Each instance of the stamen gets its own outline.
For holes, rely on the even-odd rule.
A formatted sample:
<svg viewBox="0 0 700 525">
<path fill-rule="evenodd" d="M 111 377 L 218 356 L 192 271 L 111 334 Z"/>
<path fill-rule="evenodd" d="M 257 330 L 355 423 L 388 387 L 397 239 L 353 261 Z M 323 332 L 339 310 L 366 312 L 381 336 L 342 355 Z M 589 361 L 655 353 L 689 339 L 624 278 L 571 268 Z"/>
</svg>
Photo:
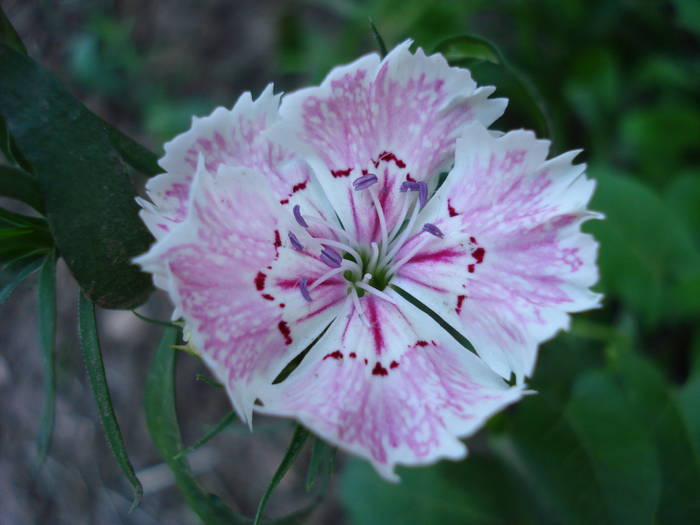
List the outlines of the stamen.
<svg viewBox="0 0 700 525">
<path fill-rule="evenodd" d="M 375 193 L 371 191 L 371 196 L 374 206 L 375 206 L 380 224 L 380 227 L 382 235 L 382 243 L 380 247 L 381 248 L 388 245 L 388 235 L 386 221 L 382 207 Z"/>
<path fill-rule="evenodd" d="M 388 261 L 392 259 L 400 249 L 407 240 L 407 239 L 412 233 L 412 229 L 417 217 L 419 210 L 419 206 L 414 206 L 411 217 L 405 229 L 401 233 L 393 242 L 392 248 L 385 258 Z"/>
<path fill-rule="evenodd" d="M 324 245 L 334 246 L 341 249 L 341 250 L 350 254 L 357 261 L 361 260 L 360 254 L 353 248 L 347 244 L 330 239 L 322 238 L 314 238 L 319 242 Z"/>
<path fill-rule="evenodd" d="M 291 231 L 288 234 L 289 239 L 292 246 L 296 251 L 303 251 L 303 246 L 299 241 L 296 235 Z"/>
<path fill-rule="evenodd" d="M 369 327 L 369 324 L 363 313 L 360 303 L 356 288 L 355 287 L 351 287 L 350 295 L 352 299 L 355 308 L 361 320 L 365 326 Z"/>
<path fill-rule="evenodd" d="M 353 182 L 353 186 L 356 191 L 367 189 L 378 181 L 378 177 L 374 174 L 369 173 L 358 178 Z"/>
<path fill-rule="evenodd" d="M 343 260 L 339 253 L 332 248 L 328 246 L 323 248 L 320 256 L 320 260 L 332 268 L 336 268 L 340 267 Z"/>
<path fill-rule="evenodd" d="M 444 233 L 435 225 L 431 223 L 425 223 L 423 226 L 423 231 L 425 231 L 439 238 L 444 238 Z"/>
<path fill-rule="evenodd" d="M 352 241 L 353 239 L 346 231 L 339 227 L 333 226 L 326 221 L 320 218 L 312 216 L 307 216 L 306 219 L 311 222 L 327 228 L 331 231 L 344 237 L 349 241 Z"/>
<path fill-rule="evenodd" d="M 386 275 L 390 277 L 394 275 L 398 269 L 416 255 L 416 253 L 422 249 L 427 242 L 431 240 L 429 237 L 422 237 L 414 246 L 405 256 L 396 262 L 387 270 Z"/>
<path fill-rule="evenodd" d="M 347 260 L 343 260 L 343 262 L 339 268 L 335 268 L 331 270 L 324 274 L 312 283 L 308 288 L 309 291 L 311 291 L 322 284 L 329 279 L 334 276 L 347 270 L 353 270 L 353 265 L 355 270 L 359 270 L 359 266 L 355 263 Z"/>
<path fill-rule="evenodd" d="M 368 263 L 367 268 L 370 272 L 374 272 L 377 263 L 379 258 L 379 249 L 377 243 L 373 241 L 370 245 L 372 250 L 369 262 Z"/>
<path fill-rule="evenodd" d="M 354 283 L 356 286 L 392 304 L 396 304 L 395 300 L 387 294 L 368 284 L 363 281 Z"/>
<path fill-rule="evenodd" d="M 401 192 L 414 191 L 418 191 L 419 195 L 419 199 L 420 207 L 423 208 L 427 202 L 428 192 L 428 187 L 426 182 L 422 181 L 406 181 L 401 184 L 400 189 Z"/>
<path fill-rule="evenodd" d="M 309 292 L 308 285 L 308 279 L 306 278 L 302 278 L 299 283 L 299 288 L 302 295 L 307 302 L 311 302 L 313 300 L 312 299 Z"/>
<path fill-rule="evenodd" d="M 306 222 L 301 214 L 300 209 L 300 205 L 296 204 L 293 208 L 293 214 L 296 220 L 299 225 L 305 228 L 308 228 L 308 223 Z"/>
</svg>

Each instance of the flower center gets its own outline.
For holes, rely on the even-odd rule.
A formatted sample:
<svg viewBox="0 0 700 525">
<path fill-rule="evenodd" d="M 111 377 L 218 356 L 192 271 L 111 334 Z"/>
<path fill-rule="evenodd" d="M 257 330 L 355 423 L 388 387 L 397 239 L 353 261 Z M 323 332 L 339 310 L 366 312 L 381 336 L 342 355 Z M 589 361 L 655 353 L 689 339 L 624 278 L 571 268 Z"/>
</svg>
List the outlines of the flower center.
<svg viewBox="0 0 700 525">
<path fill-rule="evenodd" d="M 348 286 L 348 293 L 355 301 L 367 294 L 373 294 L 393 302 L 384 291 L 401 266 L 410 260 L 432 236 L 442 238 L 443 234 L 437 226 L 427 223 L 422 226 L 422 231 L 432 235 L 417 240 L 409 250 L 400 250 L 416 232 L 415 224 L 419 212 L 426 204 L 428 197 L 428 185 L 422 181 L 404 181 L 398 190 L 403 195 L 401 211 L 395 225 L 389 230 L 384 212 L 377 195 L 378 176 L 367 172 L 353 181 L 353 189 L 358 192 L 367 192 L 373 203 L 379 224 L 381 235 L 377 241 L 371 242 L 369 246 L 359 244 L 346 231 L 319 218 L 303 215 L 299 205 L 294 205 L 293 214 L 297 224 L 309 231 L 310 223 L 320 225 L 335 235 L 335 239 L 313 236 L 322 247 L 317 258 L 329 267 L 329 271 L 311 282 L 306 277 L 300 280 L 299 289 L 302 296 L 309 302 L 313 300 L 313 290 L 329 279 L 341 274 Z M 293 232 L 288 233 L 291 246 L 298 251 L 305 251 L 304 246 Z"/>
</svg>

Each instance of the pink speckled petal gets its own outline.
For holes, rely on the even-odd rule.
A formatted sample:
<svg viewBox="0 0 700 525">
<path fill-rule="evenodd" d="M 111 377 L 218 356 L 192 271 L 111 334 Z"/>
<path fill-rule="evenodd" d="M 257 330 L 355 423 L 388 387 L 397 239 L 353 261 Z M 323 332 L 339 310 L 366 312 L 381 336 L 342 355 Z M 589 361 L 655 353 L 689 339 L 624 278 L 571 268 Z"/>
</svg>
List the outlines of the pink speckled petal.
<svg viewBox="0 0 700 525">
<path fill-rule="evenodd" d="M 290 360 L 310 343 L 334 318 L 346 297 L 344 285 L 337 280 L 315 289 L 315 300 L 307 304 L 296 285 L 301 278 L 313 279 L 326 272 L 327 267 L 311 255 L 291 249 L 286 233 L 290 227 L 287 211 L 277 202 L 264 178 L 241 168 L 220 167 L 215 177 L 201 164 L 193 183 L 188 216 L 146 254 L 135 261 L 157 277 L 156 283 L 167 290 L 190 331 L 193 343 L 227 389 L 238 414 L 248 422 L 261 385 L 271 382 Z"/>
<path fill-rule="evenodd" d="M 161 238 L 186 217 L 189 191 L 199 157 L 203 158 L 206 169 L 213 174 L 223 165 L 248 168 L 264 176 L 277 200 L 284 205 L 292 206 L 298 203 L 310 208 L 313 202 L 314 212 L 323 218 L 334 220 L 334 216 L 325 202 L 322 191 L 312 178 L 309 166 L 292 152 L 269 139 L 266 132 L 279 118 L 278 109 L 281 95 L 274 95 L 272 85 L 268 86 L 254 102 L 249 92 L 243 93 L 230 111 L 220 106 L 209 116 L 202 118 L 193 117 L 191 129 L 177 137 L 165 145 L 165 156 L 158 162 L 167 172 L 149 180 L 146 189 L 151 202 L 139 198 L 142 209 L 141 216 L 156 238 Z"/>
<path fill-rule="evenodd" d="M 293 373 L 281 384 L 272 386 L 261 397 L 264 406 L 256 409 L 266 413 L 294 417 L 324 439 L 350 452 L 370 460 L 380 474 L 390 480 L 398 480 L 393 468 L 398 464 L 419 465 L 432 463 L 441 458 L 459 459 L 465 456 L 466 448 L 459 438 L 474 433 L 491 415 L 522 396 L 522 386 L 509 387 L 475 355 L 459 346 L 428 317 L 392 292 L 396 305 L 372 296 L 362 297 L 361 303 L 368 326 L 360 319 L 353 303 L 346 303 L 345 309 Z"/>
<path fill-rule="evenodd" d="M 420 48 L 415 54 L 409 51 L 410 40 L 393 49 L 382 61 L 376 54 L 368 55 L 348 65 L 333 69 L 319 87 L 307 88 L 284 97 L 279 111 L 287 121 L 274 133 L 282 140 L 296 143 L 296 147 L 305 153 L 328 197 L 346 228 L 361 242 L 377 240 L 380 232 L 379 220 L 369 192 L 375 192 L 382 205 L 389 230 L 401 217 L 402 200 L 407 196 L 397 191 L 402 182 L 409 180 L 426 180 L 451 166 L 455 141 L 465 123 L 476 121 L 489 126 L 505 109 L 505 99 L 487 99 L 493 91 L 491 87 L 477 88 L 468 70 L 450 67 L 441 55 L 426 56 Z M 353 192 L 352 182 L 366 173 L 375 173 L 380 182 L 368 191 Z"/>
<path fill-rule="evenodd" d="M 588 290 L 598 279 L 596 264 L 597 244 L 592 237 L 579 231 L 581 223 L 599 215 L 585 210 L 594 188 L 594 183 L 583 175 L 585 167 L 571 164 L 575 151 L 546 161 L 549 142 L 535 139 L 531 132 L 515 131 L 496 139 L 480 126 L 470 126 L 458 142 L 456 164 L 442 187 L 424 210 L 420 220 L 436 224 L 445 234 L 444 243 L 436 238 L 401 269 L 394 282 L 436 311 L 470 340 L 484 360 L 501 375 L 508 378 L 513 371 L 519 378 L 532 373 L 538 345 L 569 325 L 569 313 L 598 307 L 600 296 Z M 433 255 L 440 251 L 454 255 L 440 259 Z"/>
</svg>

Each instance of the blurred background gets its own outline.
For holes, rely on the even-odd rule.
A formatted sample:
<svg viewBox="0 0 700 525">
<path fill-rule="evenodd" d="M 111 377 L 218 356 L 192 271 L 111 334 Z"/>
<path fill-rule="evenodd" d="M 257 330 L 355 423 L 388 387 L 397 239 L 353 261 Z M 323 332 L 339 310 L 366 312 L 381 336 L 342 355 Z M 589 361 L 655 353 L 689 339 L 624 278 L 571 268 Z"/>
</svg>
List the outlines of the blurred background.
<svg viewBox="0 0 700 525">
<path fill-rule="evenodd" d="M 490 39 L 508 62 L 473 61 L 474 78 L 512 100 L 506 117 L 496 122 L 496 129 L 533 128 L 553 139 L 553 153 L 578 148 L 598 186 L 592 207 L 605 213 L 608 220 L 585 226 L 600 240 L 601 283 L 596 288 L 606 294 L 604 309 L 576 316 L 571 330 L 543 346 L 532 387 L 540 392 L 491 420 L 485 430 L 469 440 L 471 457 L 464 462 L 402 472 L 401 485 L 382 483 L 367 464 L 338 455 L 336 474 L 308 524 L 700 523 L 700 52 L 700 2 L 693 0 L 500 0 L 459 2 L 414 0 L 316 1 L 1 0 L 1 5 L 23 39 L 31 56 L 49 69 L 94 112 L 160 154 L 163 142 L 188 128 L 191 115 L 205 115 L 218 105 L 231 106 L 244 90 L 258 94 L 270 81 L 286 92 L 321 79 L 332 66 L 377 49 L 368 20 L 370 16 L 389 48 L 409 37 L 429 52 L 446 37 L 468 33 Z M 34 467 L 41 392 L 41 359 L 36 340 L 36 291 L 29 279 L 0 310 L 0 524 L 195 524 L 199 521 L 185 505 L 147 435 L 142 406 L 144 377 L 160 331 L 126 311 L 101 311 L 99 317 L 105 364 L 115 407 L 130 455 L 146 492 L 142 505 L 129 515 L 130 493 L 102 436 L 77 347 L 75 304 L 77 289 L 64 266 L 59 266 L 59 351 L 56 431 L 50 456 L 40 470 Z M 236 509 L 251 516 L 285 449 L 293 427 L 281 420 L 261 419 L 254 435 L 236 423 L 190 458 L 202 484 Z M 203 369 L 196 359 L 183 355 L 178 374 L 178 398 L 184 441 L 191 444 L 230 409 L 221 392 L 194 378 Z M 308 450 L 272 497 L 267 514 L 280 517 L 313 499 L 303 489 Z M 140 311 L 161 320 L 169 317 L 168 301 L 156 293 Z"/>
</svg>

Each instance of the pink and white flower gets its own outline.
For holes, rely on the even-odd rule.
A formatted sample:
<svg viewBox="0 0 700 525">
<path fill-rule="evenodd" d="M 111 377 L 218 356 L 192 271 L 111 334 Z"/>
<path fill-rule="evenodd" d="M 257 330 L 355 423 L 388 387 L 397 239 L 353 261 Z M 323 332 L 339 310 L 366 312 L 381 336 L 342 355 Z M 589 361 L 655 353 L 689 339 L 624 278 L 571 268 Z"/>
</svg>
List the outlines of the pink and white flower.
<svg viewBox="0 0 700 525">
<path fill-rule="evenodd" d="M 475 432 L 489 416 L 523 396 L 524 378 L 532 372 L 538 344 L 568 324 L 568 313 L 595 307 L 600 299 L 588 289 L 596 281 L 596 243 L 578 227 L 594 214 L 586 210 L 594 185 L 572 161 L 573 152 L 546 161 L 549 144 L 522 130 L 496 137 L 485 129 L 504 112 L 505 100 L 488 98 L 494 88 L 476 86 L 467 70 L 449 67 L 442 56 L 410 52 L 406 41 L 382 60 L 375 53 L 333 70 L 321 85 L 280 97 L 269 86 L 255 102 L 245 93 L 231 111 L 220 108 L 167 145 L 161 165 L 167 172 L 151 180 L 147 188 L 152 203 L 142 201 L 142 216 L 158 241 L 138 261 L 170 295 L 191 336 L 191 341 L 225 386 L 241 419 L 250 422 L 253 411 L 296 418 L 324 439 L 369 460 L 384 477 L 395 480 L 395 464 L 415 465 L 464 456 L 467 450 L 459 438 Z M 473 342 L 478 356 L 462 346 L 435 321 L 437 315 Z M 282 382 L 274 381 L 296 356 L 303 359 Z M 438 189 L 438 174 L 450 171 Z M 505 381 L 515 374 L 515 387 Z"/>
</svg>

